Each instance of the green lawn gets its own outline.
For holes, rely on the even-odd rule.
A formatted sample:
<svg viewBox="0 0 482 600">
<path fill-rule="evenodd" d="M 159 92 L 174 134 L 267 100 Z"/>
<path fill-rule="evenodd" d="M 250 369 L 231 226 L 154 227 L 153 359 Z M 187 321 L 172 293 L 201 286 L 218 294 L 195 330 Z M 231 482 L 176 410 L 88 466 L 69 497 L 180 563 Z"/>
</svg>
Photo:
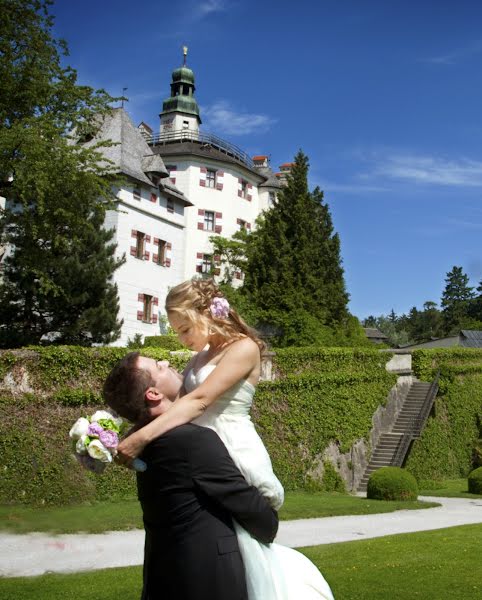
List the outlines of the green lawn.
<svg viewBox="0 0 482 600">
<path fill-rule="evenodd" d="M 303 552 L 316 563 L 332 587 L 336 600 L 427 600 L 479 600 L 482 596 L 482 571 L 480 567 L 480 548 L 482 540 L 482 525 L 471 525 L 440 530 L 305 548 Z M 136 600 L 140 597 L 141 567 L 114 569 L 71 575 L 48 575 L 32 578 L 0 579 L 0 600 L 91 600 L 97 596 L 105 600 Z"/>
<path fill-rule="evenodd" d="M 111 530 L 123 530 L 142 527 L 141 510 L 136 499 L 121 502 L 54 508 L 33 508 L 14 506 L 0 506 L 0 520 L 2 529 L 15 533 L 24 533 L 32 531 L 46 531 L 58 533 L 70 533 L 81 532 L 98 533 Z M 285 504 L 280 512 L 280 518 L 284 520 L 342 515 L 383 513 L 403 509 L 429 508 L 438 504 L 417 502 L 393 502 L 370 500 L 354 496 L 336 493 L 321 493 L 287 492 Z"/>
<path fill-rule="evenodd" d="M 482 499 L 481 495 L 472 494 L 468 492 L 468 483 L 467 479 L 458 479 L 454 480 L 447 480 L 439 482 L 420 482 L 420 495 L 428 496 L 447 497 L 476 498 Z"/>
<path fill-rule="evenodd" d="M 285 502 L 279 514 L 281 520 L 349 515 L 358 515 L 391 512 L 398 510 L 407 510 L 428 508 L 439 504 L 416 501 L 407 502 L 370 500 L 363 498 L 334 492 L 330 493 L 322 492 L 316 493 L 294 492 L 287 492 Z"/>
</svg>

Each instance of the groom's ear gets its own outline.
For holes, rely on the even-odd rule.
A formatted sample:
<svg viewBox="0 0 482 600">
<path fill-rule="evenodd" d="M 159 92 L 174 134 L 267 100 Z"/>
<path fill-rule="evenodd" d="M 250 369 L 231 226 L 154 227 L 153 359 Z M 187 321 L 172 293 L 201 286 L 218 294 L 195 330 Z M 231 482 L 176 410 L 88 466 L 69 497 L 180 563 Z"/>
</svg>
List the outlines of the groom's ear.
<svg viewBox="0 0 482 600">
<path fill-rule="evenodd" d="M 157 404 L 162 401 L 165 397 L 165 395 L 161 393 L 158 389 L 153 387 L 150 387 L 146 390 L 145 395 L 145 400 L 151 404 Z"/>
</svg>

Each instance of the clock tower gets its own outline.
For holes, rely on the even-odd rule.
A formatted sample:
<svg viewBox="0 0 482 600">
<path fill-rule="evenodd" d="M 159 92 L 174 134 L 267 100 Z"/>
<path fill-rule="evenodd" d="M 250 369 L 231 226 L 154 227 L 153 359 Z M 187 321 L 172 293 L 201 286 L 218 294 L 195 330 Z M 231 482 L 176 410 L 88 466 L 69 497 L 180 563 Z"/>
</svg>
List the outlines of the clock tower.
<svg viewBox="0 0 482 600">
<path fill-rule="evenodd" d="M 168 138 L 172 136 L 172 139 L 181 138 L 196 139 L 201 121 L 198 104 L 194 96 L 195 87 L 194 82 L 194 72 L 186 66 L 186 61 L 188 48 L 184 45 L 183 50 L 183 65 L 172 72 L 171 93 L 170 97 L 164 100 L 162 110 L 160 114 L 160 132 L 161 138 Z"/>
</svg>

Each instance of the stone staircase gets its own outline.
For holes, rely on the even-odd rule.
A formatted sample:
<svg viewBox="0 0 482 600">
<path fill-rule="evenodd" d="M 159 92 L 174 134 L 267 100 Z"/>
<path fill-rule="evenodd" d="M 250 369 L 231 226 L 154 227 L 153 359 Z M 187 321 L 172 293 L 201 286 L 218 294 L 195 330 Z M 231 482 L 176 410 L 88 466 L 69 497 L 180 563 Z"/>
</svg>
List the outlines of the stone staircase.
<svg viewBox="0 0 482 600">
<path fill-rule="evenodd" d="M 402 466 L 413 439 L 419 437 L 432 407 L 438 388 L 438 379 L 431 383 L 417 381 L 412 384 L 400 411 L 390 431 L 381 435 L 372 455 L 357 491 L 366 491 L 368 480 L 371 474 L 376 470 L 385 466 Z"/>
</svg>

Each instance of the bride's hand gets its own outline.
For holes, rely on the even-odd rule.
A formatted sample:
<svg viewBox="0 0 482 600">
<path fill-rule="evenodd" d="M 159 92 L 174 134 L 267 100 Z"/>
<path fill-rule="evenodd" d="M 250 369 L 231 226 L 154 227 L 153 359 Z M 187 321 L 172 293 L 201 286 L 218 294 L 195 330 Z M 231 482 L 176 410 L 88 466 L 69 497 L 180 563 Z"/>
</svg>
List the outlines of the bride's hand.
<svg viewBox="0 0 482 600">
<path fill-rule="evenodd" d="M 128 434 L 128 436 L 121 441 L 117 448 L 116 462 L 132 469 L 132 461 L 141 454 L 148 442 L 145 438 L 141 429 Z"/>
</svg>

